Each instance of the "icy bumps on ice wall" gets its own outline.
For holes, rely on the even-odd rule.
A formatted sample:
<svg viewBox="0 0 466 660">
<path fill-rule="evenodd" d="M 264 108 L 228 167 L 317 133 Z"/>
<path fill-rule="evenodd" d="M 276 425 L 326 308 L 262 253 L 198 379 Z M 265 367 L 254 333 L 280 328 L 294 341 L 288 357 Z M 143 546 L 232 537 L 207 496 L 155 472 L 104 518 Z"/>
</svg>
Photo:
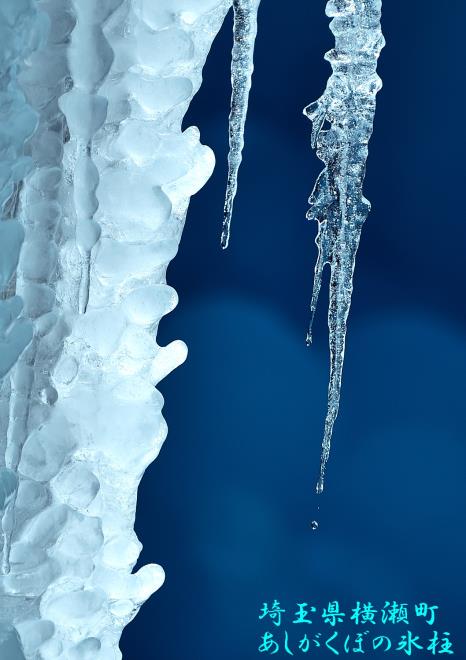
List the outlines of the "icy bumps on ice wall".
<svg viewBox="0 0 466 660">
<path fill-rule="evenodd" d="M 131 574 L 142 547 L 133 530 L 137 488 L 145 468 L 155 459 L 166 436 L 162 397 L 154 386 L 186 358 L 186 347 L 180 340 L 161 348 L 155 341 L 158 322 L 177 305 L 176 292 L 165 283 L 166 267 L 177 252 L 190 196 L 202 187 L 214 169 L 213 152 L 200 144 L 197 128 L 181 129 L 182 118 L 201 83 L 202 66 L 231 3 L 225 0 L 2 0 L 0 7 L 0 361 L 0 658 L 7 660 L 113 660 L 122 657 L 118 644 L 122 630 L 165 578 L 161 567 L 150 564 Z"/>
</svg>

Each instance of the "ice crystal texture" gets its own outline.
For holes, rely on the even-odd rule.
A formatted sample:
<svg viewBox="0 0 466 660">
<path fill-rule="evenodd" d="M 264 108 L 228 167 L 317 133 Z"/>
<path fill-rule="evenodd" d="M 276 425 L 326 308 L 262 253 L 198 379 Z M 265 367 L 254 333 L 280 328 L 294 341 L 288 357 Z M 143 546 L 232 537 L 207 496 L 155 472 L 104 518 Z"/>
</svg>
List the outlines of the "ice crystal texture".
<svg viewBox="0 0 466 660">
<path fill-rule="evenodd" d="M 311 205 L 307 218 L 318 221 L 318 233 L 316 241 L 318 251 L 311 307 L 311 321 L 308 336 L 308 344 L 312 341 L 312 323 L 321 286 L 323 267 L 330 264 L 330 286 L 328 319 L 330 351 L 330 376 L 327 411 L 322 449 L 320 476 L 317 485 L 317 493 L 322 492 L 334 423 L 338 414 L 344 357 L 347 320 L 351 302 L 355 261 L 363 224 L 370 210 L 370 204 L 362 193 L 368 150 L 368 143 L 372 133 L 377 93 L 381 87 L 381 81 L 376 71 L 378 58 L 385 43 L 381 30 L 381 0 L 329 0 L 326 9 L 327 16 L 333 17 L 330 26 L 336 40 L 335 47 L 325 55 L 333 70 L 323 96 L 303 110 L 312 121 L 312 146 L 316 147 L 318 156 L 326 165 L 319 177 L 309 201 Z M 331 125 L 324 130 L 325 121 Z"/>
<path fill-rule="evenodd" d="M 222 248 L 227 248 L 229 243 L 234 201 L 237 191 L 239 170 L 242 160 L 242 153 L 244 146 L 244 136 L 252 78 L 254 67 L 254 49 L 257 32 L 257 17 L 260 0 L 233 0 L 234 20 L 232 62 L 231 72 L 232 88 L 231 109 L 229 121 L 229 141 L 230 147 L 228 159 L 228 175 L 221 242 Z"/>
<path fill-rule="evenodd" d="M 7 660 L 114 660 L 122 657 L 118 645 L 122 630 L 165 578 L 161 567 L 151 564 L 131 573 L 142 547 L 133 530 L 138 484 L 146 467 L 156 458 L 167 432 L 162 412 L 163 399 L 156 387 L 160 380 L 186 358 L 186 346 L 178 340 L 163 348 L 156 343 L 157 323 L 178 304 L 176 293 L 166 282 L 166 268 L 178 249 L 190 196 L 203 186 L 215 165 L 212 151 L 200 144 L 197 128 L 181 129 L 182 118 L 201 83 L 202 65 L 230 4 L 229 0 L 2 0 L 0 7 L 0 427 L 0 509 L 2 529 L 0 591 L 0 658 Z"/>
</svg>

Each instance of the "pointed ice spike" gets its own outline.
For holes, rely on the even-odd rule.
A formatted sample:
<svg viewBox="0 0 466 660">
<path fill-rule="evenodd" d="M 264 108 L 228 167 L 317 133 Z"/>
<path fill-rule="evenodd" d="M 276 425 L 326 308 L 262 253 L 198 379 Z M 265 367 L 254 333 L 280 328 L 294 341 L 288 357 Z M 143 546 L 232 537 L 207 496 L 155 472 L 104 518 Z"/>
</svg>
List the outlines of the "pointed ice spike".
<svg viewBox="0 0 466 660">
<path fill-rule="evenodd" d="M 331 28 L 336 40 L 335 48 L 325 55 L 333 71 L 322 98 L 306 107 L 304 112 L 313 122 L 311 143 L 326 166 L 318 179 L 310 200 L 311 208 L 306 217 L 319 221 L 317 240 L 318 251 L 311 307 L 311 322 L 307 337 L 308 344 L 312 341 L 312 323 L 321 286 L 323 267 L 329 263 L 331 270 L 328 320 L 330 352 L 330 375 L 327 410 L 322 448 L 320 474 L 316 488 L 317 494 L 323 491 L 326 466 L 329 457 L 332 434 L 339 407 L 344 358 L 347 320 L 350 310 L 355 260 L 363 224 L 371 207 L 362 192 L 369 142 L 373 128 L 376 95 L 382 85 L 376 72 L 377 60 L 385 43 L 381 30 L 381 0 L 328 0 L 326 14 L 332 18 Z M 331 127 L 327 130 L 322 130 L 326 119 Z"/>
<path fill-rule="evenodd" d="M 362 223 L 353 229 L 348 231 L 343 227 L 337 242 L 336 250 L 341 250 L 340 254 L 336 254 L 335 259 L 331 265 L 329 308 L 328 319 L 329 317 L 330 374 L 328 392 L 328 403 L 322 447 L 320 473 L 316 489 L 316 493 L 322 493 L 324 486 L 325 469 L 329 456 L 334 424 L 338 414 L 344 360 L 347 320 L 350 308 L 353 283 L 354 264 L 362 227 Z"/>
<path fill-rule="evenodd" d="M 315 267 L 313 290 L 310 308 L 311 315 L 306 340 L 306 344 L 309 346 L 312 342 L 312 337 L 313 325 L 322 281 L 322 275 L 324 264 L 322 251 L 316 239 L 316 244 L 317 242 L 319 252 Z"/>
<path fill-rule="evenodd" d="M 242 153 L 244 146 L 244 133 L 248 107 L 249 94 L 254 66 L 254 46 L 257 33 L 257 17 L 260 0 L 233 0 L 234 18 L 234 41 L 232 53 L 232 64 L 231 68 L 232 88 L 231 109 L 229 121 L 229 139 L 230 149 L 228 159 L 228 175 L 221 240 L 222 249 L 228 248 L 234 200 L 237 192 L 238 171 L 242 160 Z"/>
<path fill-rule="evenodd" d="M 332 242 L 331 241 L 331 223 L 327 218 L 332 201 L 332 196 L 329 187 L 329 183 L 327 171 L 325 169 L 319 176 L 316 182 L 314 190 L 309 199 L 311 206 L 307 214 L 307 219 L 318 221 L 318 233 L 315 241 L 318 248 L 318 257 L 315 265 L 313 290 L 310 308 L 311 312 L 311 316 L 306 341 L 307 345 L 312 344 L 312 329 L 320 291 L 321 287 L 323 269 L 326 264 L 330 263 Z"/>
</svg>

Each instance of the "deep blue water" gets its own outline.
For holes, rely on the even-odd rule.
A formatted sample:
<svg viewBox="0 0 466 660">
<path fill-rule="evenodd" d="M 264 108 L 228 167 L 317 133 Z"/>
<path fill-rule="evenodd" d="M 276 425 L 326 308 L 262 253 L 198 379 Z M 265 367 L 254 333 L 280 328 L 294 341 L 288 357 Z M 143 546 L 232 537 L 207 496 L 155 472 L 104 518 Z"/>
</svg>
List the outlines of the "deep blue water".
<svg viewBox="0 0 466 660">
<path fill-rule="evenodd" d="M 321 608 L 337 598 L 347 613 L 356 601 L 371 601 L 377 608 L 388 601 L 439 605 L 435 630 L 451 632 L 456 658 L 466 658 L 465 594 L 466 410 L 463 381 L 466 368 L 464 157 L 465 150 L 464 1 L 386 0 L 383 19 L 387 45 L 379 61 L 384 87 L 380 94 L 364 192 L 374 206 L 365 227 L 358 258 L 341 404 L 323 496 L 315 496 L 328 376 L 326 296 L 322 296 L 312 349 L 304 343 L 315 256 L 315 225 L 306 222 L 307 199 L 321 165 L 310 149 L 310 124 L 301 109 L 321 94 L 330 70 L 322 55 L 333 44 L 322 0 L 293 2 L 293 12 L 274 0 L 263 0 L 245 152 L 230 247 L 225 254 L 219 246 L 226 169 L 231 17 L 227 19 L 208 60 L 203 87 L 191 106 L 185 125 L 199 125 L 203 142 L 215 149 L 218 167 L 206 186 L 192 201 L 180 252 L 169 269 L 169 282 L 181 294 L 179 307 L 161 323 L 160 344 L 180 337 L 189 345 L 189 360 L 162 383 L 169 434 L 158 460 L 147 470 L 139 492 L 137 532 L 144 545 L 141 562 L 160 562 L 167 572 L 166 582 L 124 632 L 122 645 L 126 660 L 250 660 L 268 656 L 257 651 L 263 631 L 290 632 L 290 643 L 310 631 L 284 622 L 280 629 L 257 619 L 263 602 L 278 599 L 289 616 L 303 600 Z M 396 642 L 408 628 L 424 640 L 429 627 L 419 619 L 384 627 Z M 331 633 L 318 612 L 310 630 Z M 370 657 L 406 656 L 404 652 L 379 653 Z M 313 649 L 308 656 L 334 657 Z M 309 526 L 314 517 L 320 524 L 315 533 Z"/>
</svg>

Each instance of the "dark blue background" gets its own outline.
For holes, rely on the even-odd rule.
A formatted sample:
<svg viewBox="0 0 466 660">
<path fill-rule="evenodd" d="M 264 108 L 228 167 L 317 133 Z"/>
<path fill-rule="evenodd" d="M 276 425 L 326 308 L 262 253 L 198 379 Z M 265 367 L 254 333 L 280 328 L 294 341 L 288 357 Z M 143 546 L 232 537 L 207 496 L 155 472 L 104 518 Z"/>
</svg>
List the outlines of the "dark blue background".
<svg viewBox="0 0 466 660">
<path fill-rule="evenodd" d="M 358 258 L 340 414 L 336 427 L 324 496 L 314 495 L 326 398 L 328 367 L 326 296 L 322 297 L 312 349 L 304 345 L 315 255 L 315 226 L 306 222 L 307 199 L 321 165 L 309 147 L 311 125 L 300 110 L 321 94 L 330 70 L 322 55 L 333 45 L 322 0 L 298 1 L 289 12 L 280 1 L 263 0 L 247 135 L 230 250 L 226 254 L 218 247 L 226 170 L 231 15 L 227 19 L 205 66 L 203 87 L 192 105 L 185 125 L 199 125 L 203 142 L 214 148 L 218 163 L 212 179 L 192 201 L 179 255 L 169 269 L 169 281 L 180 293 L 180 307 L 162 322 L 159 343 L 182 337 L 189 346 L 188 362 L 162 383 L 169 434 L 160 456 L 145 474 L 139 493 L 137 532 L 145 547 L 140 561 L 162 563 L 167 575 L 165 586 L 146 604 L 124 634 L 122 645 L 126 660 L 257 660 L 259 637 L 269 626 L 257 621 L 261 604 L 276 598 L 291 612 L 300 600 L 322 606 L 337 598 L 348 611 L 355 600 L 418 602 L 424 600 L 440 605 L 438 632 L 451 631 L 457 658 L 466 658 L 465 593 L 465 406 L 463 382 L 466 366 L 464 167 L 465 65 L 463 28 L 466 23 L 465 0 L 385 1 L 383 20 L 387 44 L 379 62 L 385 88 L 379 94 L 375 131 L 371 143 L 365 191 L 374 206 L 365 227 Z M 417 620 L 410 628 L 425 637 L 428 626 Z M 391 628 L 394 640 L 403 632 L 401 623 Z M 313 517 L 320 521 L 317 533 L 309 527 Z M 292 638 L 305 631 L 288 626 Z M 315 620 L 314 632 L 324 627 Z"/>
</svg>

